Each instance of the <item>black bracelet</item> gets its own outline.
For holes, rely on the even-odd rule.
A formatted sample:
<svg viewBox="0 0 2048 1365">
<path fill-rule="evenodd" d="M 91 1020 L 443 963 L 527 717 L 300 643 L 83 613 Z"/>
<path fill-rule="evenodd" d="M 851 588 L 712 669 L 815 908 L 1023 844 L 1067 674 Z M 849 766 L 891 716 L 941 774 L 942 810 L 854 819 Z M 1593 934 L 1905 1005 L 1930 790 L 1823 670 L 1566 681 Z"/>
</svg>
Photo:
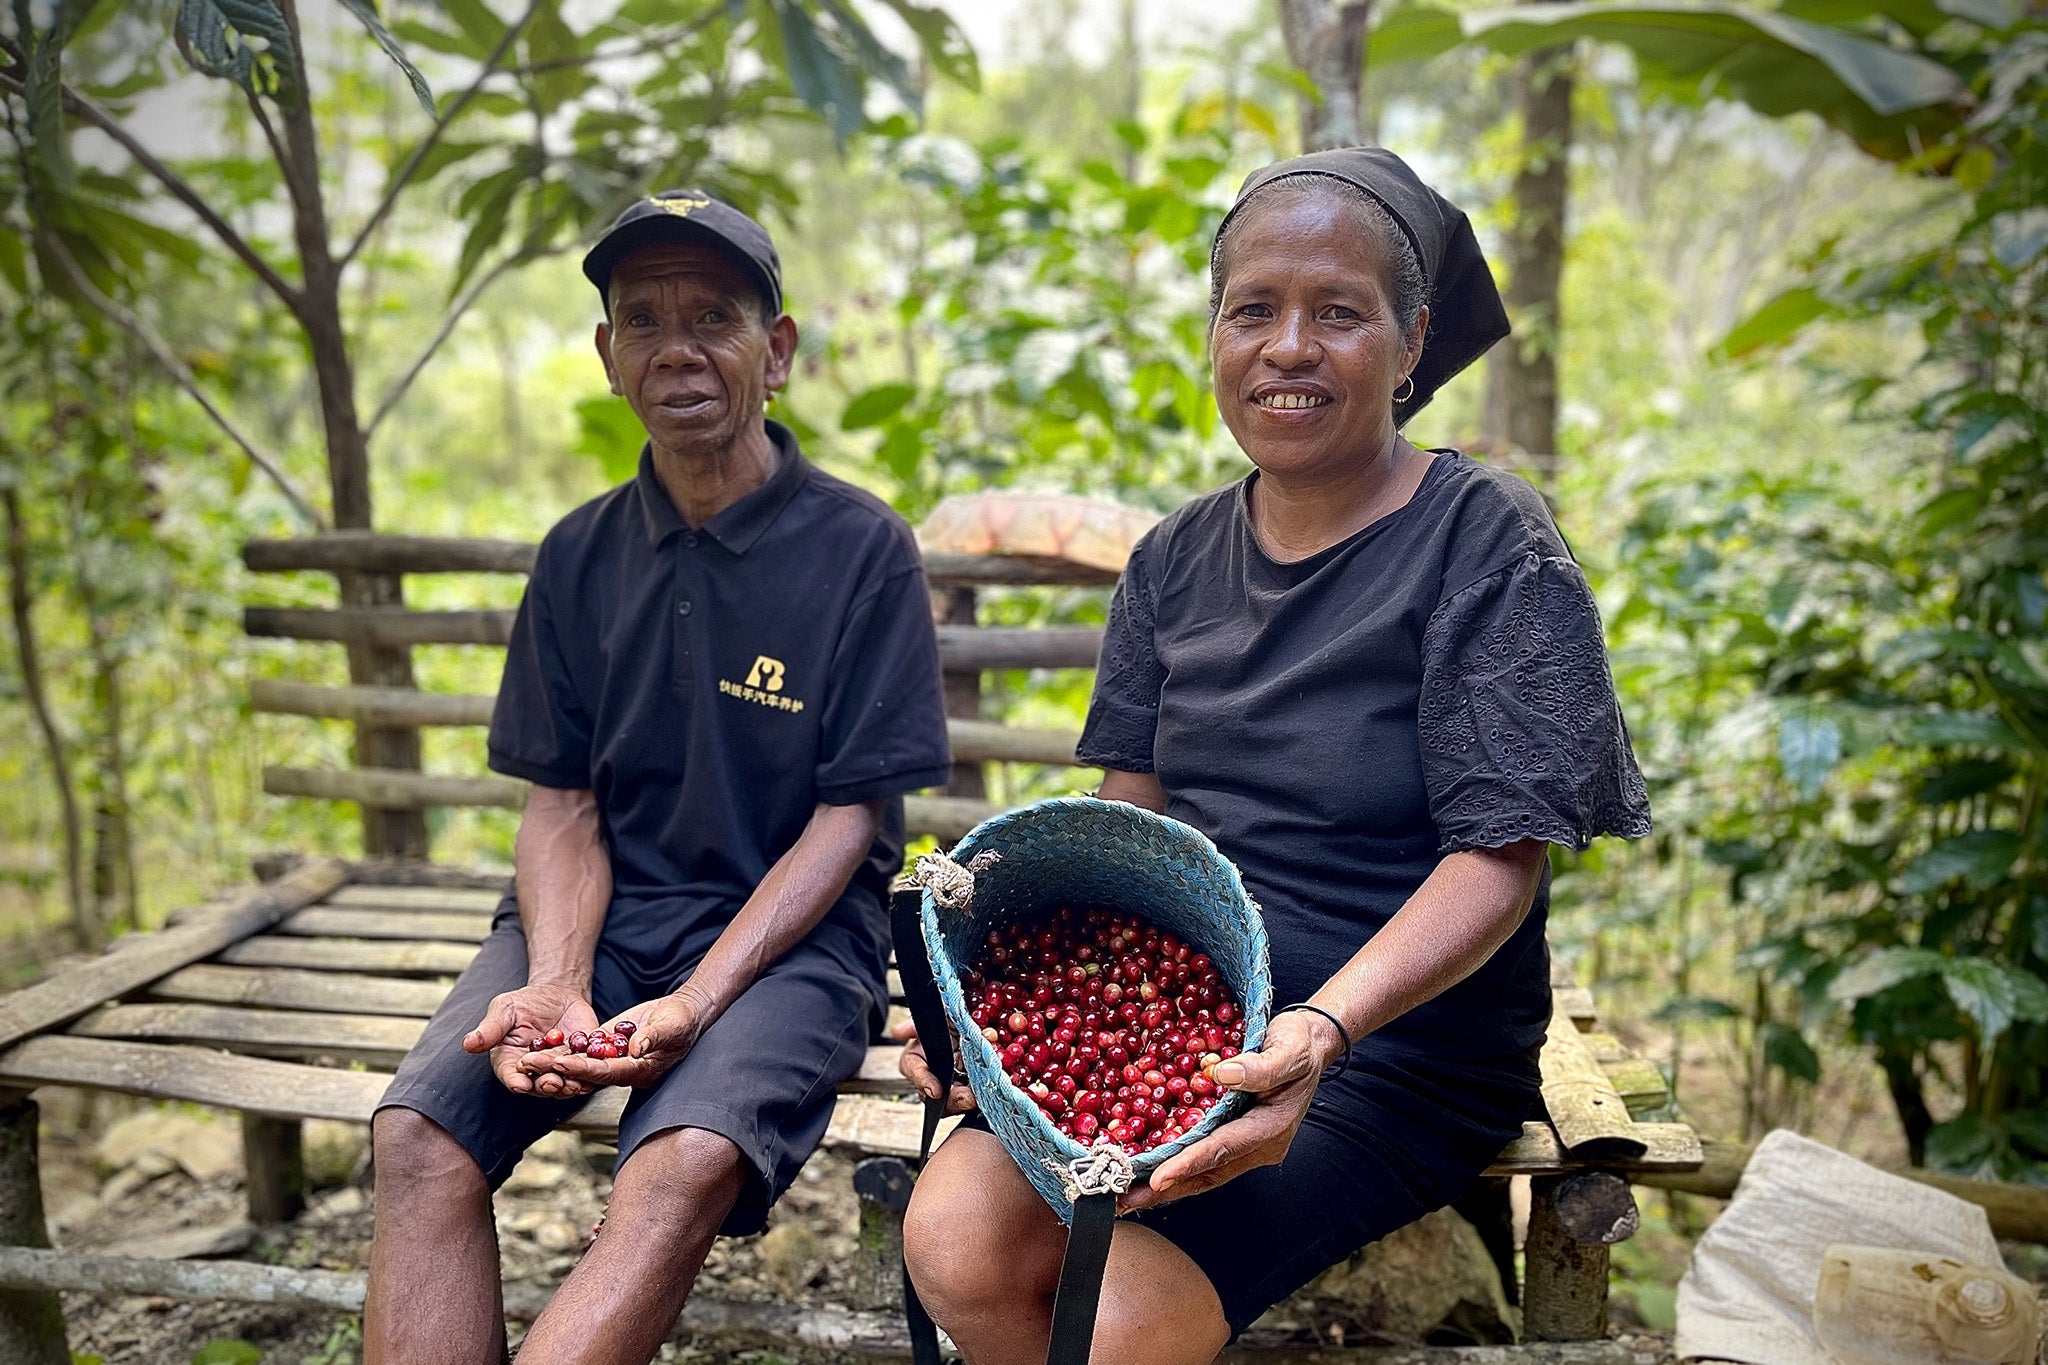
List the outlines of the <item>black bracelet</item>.
<svg viewBox="0 0 2048 1365">
<path fill-rule="evenodd" d="M 1274 1013 L 1274 1017 L 1292 1011 L 1310 1011 L 1329 1021 L 1338 1032 L 1343 1042 L 1343 1050 L 1339 1057 L 1318 1079 L 1327 1080 L 1341 1073 L 1346 1069 L 1354 1045 L 1349 1031 L 1336 1015 L 1323 1007 L 1307 1002 L 1300 1002 L 1282 1007 Z"/>
</svg>

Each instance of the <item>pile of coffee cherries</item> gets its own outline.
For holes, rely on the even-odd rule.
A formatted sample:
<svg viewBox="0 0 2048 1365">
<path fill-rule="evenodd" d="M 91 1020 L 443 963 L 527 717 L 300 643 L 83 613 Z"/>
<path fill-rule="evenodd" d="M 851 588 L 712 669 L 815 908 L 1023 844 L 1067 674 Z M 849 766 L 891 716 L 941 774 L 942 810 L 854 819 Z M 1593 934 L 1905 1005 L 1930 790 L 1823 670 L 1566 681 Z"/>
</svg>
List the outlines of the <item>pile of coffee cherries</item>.
<svg viewBox="0 0 2048 1365">
<path fill-rule="evenodd" d="M 629 1020 L 622 1020 L 610 1031 L 600 1030 L 589 1032 L 579 1030 L 566 1033 L 557 1027 L 530 1041 L 528 1045 L 530 1052 L 567 1045 L 572 1052 L 602 1060 L 626 1057 L 628 1044 L 637 1027 Z"/>
<path fill-rule="evenodd" d="M 1209 957 L 1137 915 L 1066 907 L 1040 919 L 991 930 L 978 959 L 962 978 L 974 1022 L 997 1051 L 1008 1079 L 1034 1101 L 1053 1125 L 1085 1146 L 1104 1138 L 1135 1153 L 1175 1140 L 1194 1127 L 1223 1093 L 1208 1072 L 1219 1061 L 1237 1055 L 1245 1039 L 1242 1013 Z"/>
</svg>

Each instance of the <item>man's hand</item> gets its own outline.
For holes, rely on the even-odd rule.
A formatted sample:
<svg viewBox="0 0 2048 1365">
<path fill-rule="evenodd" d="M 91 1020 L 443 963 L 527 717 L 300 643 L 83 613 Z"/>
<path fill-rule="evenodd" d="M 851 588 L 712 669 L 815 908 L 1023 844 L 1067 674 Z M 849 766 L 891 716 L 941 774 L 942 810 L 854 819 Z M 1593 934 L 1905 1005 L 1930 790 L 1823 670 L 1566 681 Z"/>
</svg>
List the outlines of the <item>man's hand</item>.
<svg viewBox="0 0 2048 1365">
<path fill-rule="evenodd" d="M 1132 1189 L 1119 1202 L 1125 1211 L 1153 1206 L 1215 1188 L 1250 1170 L 1281 1163 L 1308 1109 L 1322 1071 L 1338 1050 L 1332 1027 L 1306 1011 L 1281 1014 L 1272 1018 L 1262 1049 L 1211 1065 L 1207 1073 L 1224 1087 L 1253 1093 L 1258 1097 L 1251 1109 L 1161 1165 L 1146 1184 Z"/>
<path fill-rule="evenodd" d="M 904 1019 L 888 1028 L 890 1036 L 904 1042 L 905 1046 L 899 1056 L 899 1071 L 911 1083 L 921 1096 L 927 1099 L 938 1099 L 939 1087 L 937 1079 L 930 1069 L 923 1045 L 912 1022 Z M 970 1088 L 961 1080 L 956 1080 L 947 1097 L 945 1113 L 963 1113 L 978 1108 L 977 1103 Z M 963 1079 L 965 1071 L 956 1046 L 954 1056 L 954 1076 Z"/>
<path fill-rule="evenodd" d="M 490 1054 L 490 1065 L 502 1084 L 515 1093 L 565 1098 L 588 1093 L 588 1087 L 576 1087 L 561 1077 L 536 1077 L 521 1067 L 531 1041 L 558 1027 L 565 1033 L 593 1028 L 597 1022 L 594 1010 L 581 993 L 563 986 L 530 985 L 496 996 L 482 1022 L 463 1039 L 463 1049 L 474 1054 Z"/>
<path fill-rule="evenodd" d="M 565 1046 L 526 1053 L 517 1064 L 543 1084 L 552 1080 L 575 1086 L 578 1094 L 609 1086 L 645 1087 L 657 1082 L 686 1057 L 709 1023 L 708 1014 L 686 990 L 631 1007 L 603 1024 L 603 1031 L 613 1031 L 621 1022 L 631 1022 L 635 1028 L 625 1057 L 602 1060 L 573 1052 Z"/>
</svg>

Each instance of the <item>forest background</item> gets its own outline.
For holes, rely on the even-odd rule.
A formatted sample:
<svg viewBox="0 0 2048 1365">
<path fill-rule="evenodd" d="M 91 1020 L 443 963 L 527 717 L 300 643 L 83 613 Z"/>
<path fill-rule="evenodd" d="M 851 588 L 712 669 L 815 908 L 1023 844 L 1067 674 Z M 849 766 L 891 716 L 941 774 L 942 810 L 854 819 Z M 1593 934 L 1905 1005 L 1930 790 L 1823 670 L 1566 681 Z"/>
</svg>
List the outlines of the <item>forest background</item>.
<svg viewBox="0 0 2048 1365">
<path fill-rule="evenodd" d="M 257 852 L 358 849 L 359 826 L 327 804 L 263 796 L 263 764 L 346 765 L 347 726 L 251 714 L 252 679 L 347 680 L 343 660 L 243 636 L 244 602 L 326 604 L 324 582 L 246 576 L 239 545 L 375 505 L 378 530 L 527 539 L 630 472 L 640 434 L 590 352 L 596 306 L 574 260 L 623 192 L 701 182 L 759 211 L 777 235 L 803 340 L 796 380 L 774 407 L 817 461 L 919 519 L 948 493 L 1012 486 L 1107 496 L 1162 512 L 1248 468 L 1217 420 L 1206 377 L 1207 243 L 1242 174 L 1338 130 L 1395 148 L 1473 214 L 1515 308 L 1518 335 L 1440 396 L 1408 434 L 1509 465 L 1544 487 L 1598 594 L 1658 833 L 1557 858 L 1552 940 L 1667 1071 L 1688 1117 L 1719 1138 L 1790 1125 L 1859 1152 L 2048 1183 L 2048 158 L 2048 17 L 2013 0 L 1873 0 L 1542 7 L 1542 13 L 1284 0 L 1198 12 L 1142 0 L 1050 0 L 975 19 L 981 50 L 941 9 L 903 3 L 398 2 L 15 4 L 9 14 L 0 197 L 0 487 L 10 611 L 0 651 L 0 985 L 242 879 Z M 1073 727 L 1087 700 L 1074 673 L 1004 674 L 986 701 L 992 719 Z M 437 858 L 505 863 L 514 816 L 451 810 L 430 818 Z M 422 687 L 490 692 L 498 652 L 440 645 L 415 651 Z M 1101 593 L 990 599 L 985 622 L 1100 621 Z M 442 577 L 409 585 L 412 606 L 513 605 L 505 580 Z M 313 192 L 348 251 L 309 270 L 299 150 L 322 152 Z M 353 374 L 321 372 L 302 301 L 325 288 Z M 336 483 L 336 383 L 353 395 L 362 488 Z M 478 731 L 428 732 L 428 771 L 480 771 Z M 189 26 L 192 12 L 291 16 L 275 41 Z M 1063 790 L 1072 776 L 1011 768 L 997 797 Z M 1931 95 L 1901 112 L 1869 101 L 1918 80 Z"/>
</svg>

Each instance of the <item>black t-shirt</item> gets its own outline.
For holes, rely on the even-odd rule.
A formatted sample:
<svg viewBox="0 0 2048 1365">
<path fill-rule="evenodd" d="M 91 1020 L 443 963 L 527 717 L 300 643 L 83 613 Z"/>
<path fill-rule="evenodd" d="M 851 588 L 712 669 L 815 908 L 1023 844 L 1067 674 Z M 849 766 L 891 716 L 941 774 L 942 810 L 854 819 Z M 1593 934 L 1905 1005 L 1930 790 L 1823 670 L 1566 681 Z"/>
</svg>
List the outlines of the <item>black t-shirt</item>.
<svg viewBox="0 0 2048 1365">
<path fill-rule="evenodd" d="M 769 422 L 779 461 L 769 480 L 696 529 L 684 523 L 643 453 L 637 478 L 568 514 L 544 539 L 513 629 L 488 741 L 492 769 L 548 786 L 595 791 L 616 890 L 603 937 L 654 974 L 701 954 L 800 835 L 818 803 L 845 805 L 891 797 L 871 853 L 815 935 L 880 986 L 888 949 L 885 889 L 901 863 L 904 834 L 900 794 L 946 781 L 949 761 L 935 632 L 920 556 L 908 526 L 880 500 L 809 465 L 785 427 Z"/>
<path fill-rule="evenodd" d="M 1526 482 L 1448 451 L 1432 460 L 1409 504 L 1302 562 L 1278 563 L 1262 552 L 1247 516 L 1252 477 L 1187 504 L 1148 533 L 1133 551 L 1114 599 L 1080 759 L 1109 768 L 1156 773 L 1169 797 L 1168 813 L 1203 831 L 1238 865 L 1268 924 L 1277 1002 L 1308 999 L 1411 897 L 1446 853 L 1537 838 L 1581 848 L 1603 832 L 1638 838 L 1649 831 L 1648 803 L 1611 682 L 1595 603 L 1540 497 Z M 1379 1031 L 1366 1046 L 1472 1057 L 1507 1055 L 1539 1046 L 1549 1014 L 1546 874 L 1531 913 L 1507 943 L 1467 979 Z"/>
</svg>

